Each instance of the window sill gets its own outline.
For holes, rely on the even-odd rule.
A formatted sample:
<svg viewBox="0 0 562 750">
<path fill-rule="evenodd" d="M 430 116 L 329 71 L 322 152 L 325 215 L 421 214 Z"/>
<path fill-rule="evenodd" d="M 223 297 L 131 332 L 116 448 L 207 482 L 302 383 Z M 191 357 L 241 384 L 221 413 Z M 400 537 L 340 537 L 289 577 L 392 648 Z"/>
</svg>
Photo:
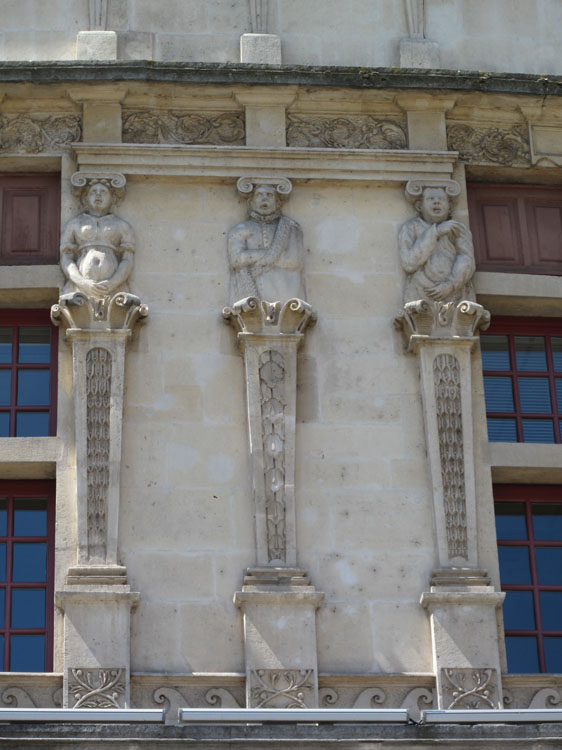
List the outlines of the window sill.
<svg viewBox="0 0 562 750">
<path fill-rule="evenodd" d="M 60 290 L 64 281 L 64 276 L 58 264 L 46 265 L 2 266 L 0 276 L 0 307 L 13 308 L 48 307 L 58 301 Z"/>
<path fill-rule="evenodd" d="M 0 479 L 39 479 L 54 478 L 56 473 L 56 462 L 62 458 L 63 442 L 60 437 L 22 437 L 18 438 L 0 438 Z"/>
<path fill-rule="evenodd" d="M 562 445 L 554 444 L 522 443 L 513 443 L 489 442 L 489 461 L 492 471 L 492 478 L 495 483 L 526 483 L 557 484 L 562 483 Z"/>
<path fill-rule="evenodd" d="M 558 276 L 523 274 L 502 273 L 479 271 L 474 275 L 474 280 L 478 301 L 494 315 L 516 315 L 550 317 L 562 317 L 562 278 Z"/>
</svg>

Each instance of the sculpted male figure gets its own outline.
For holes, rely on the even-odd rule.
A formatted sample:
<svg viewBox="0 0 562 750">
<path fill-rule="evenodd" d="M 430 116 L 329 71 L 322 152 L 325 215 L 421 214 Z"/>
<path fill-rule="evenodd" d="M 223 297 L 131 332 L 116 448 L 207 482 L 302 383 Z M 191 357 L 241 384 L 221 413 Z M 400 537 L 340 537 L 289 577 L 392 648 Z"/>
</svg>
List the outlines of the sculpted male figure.
<svg viewBox="0 0 562 750">
<path fill-rule="evenodd" d="M 399 247 L 401 264 L 407 275 L 404 297 L 404 303 L 420 300 L 445 303 L 450 302 L 458 303 L 463 300 L 476 300 L 471 281 L 475 268 L 473 245 L 470 231 L 465 224 L 450 218 L 451 208 L 451 201 L 445 187 L 424 186 L 421 198 L 414 201 L 415 208 L 419 215 L 404 224 L 399 232 Z M 407 192 L 407 197 L 411 198 L 415 197 Z"/>
<path fill-rule="evenodd" d="M 280 187 L 288 193 L 291 185 L 285 180 L 276 187 L 271 184 L 259 184 L 251 189 L 249 200 L 250 218 L 232 228 L 228 235 L 228 256 L 231 273 L 231 303 L 252 296 L 268 302 L 285 302 L 293 298 L 305 299 L 303 276 L 304 255 L 302 231 L 298 223 L 281 214 L 281 200 Z"/>
<path fill-rule="evenodd" d="M 90 178 L 82 190 L 82 200 L 86 210 L 68 221 L 62 230 L 61 239 L 61 268 L 69 280 L 63 290 L 63 297 L 79 291 L 89 297 L 103 299 L 124 288 L 126 281 L 132 270 L 135 245 L 135 237 L 131 224 L 110 212 L 112 207 L 119 197 L 118 191 L 110 179 Z"/>
</svg>

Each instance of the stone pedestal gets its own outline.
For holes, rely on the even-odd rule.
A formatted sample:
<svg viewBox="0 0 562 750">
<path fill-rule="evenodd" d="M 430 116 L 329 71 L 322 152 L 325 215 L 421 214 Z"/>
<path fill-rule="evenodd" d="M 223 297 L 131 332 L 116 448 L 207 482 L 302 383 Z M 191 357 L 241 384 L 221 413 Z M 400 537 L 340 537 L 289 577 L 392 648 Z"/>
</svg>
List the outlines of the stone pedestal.
<svg viewBox="0 0 562 750">
<path fill-rule="evenodd" d="M 316 707 L 318 698 L 316 631 L 316 610 L 322 602 L 323 594 L 316 592 L 305 572 L 297 568 L 294 477 L 296 381 L 296 354 L 307 324 L 314 320 L 313 311 L 305 301 L 294 299 L 284 304 L 263 302 L 255 298 L 246 298 L 223 310 L 224 317 L 236 327 L 245 362 L 248 418 L 256 531 L 257 567 L 248 570 L 242 590 L 236 593 L 234 600 L 243 613 L 245 638 L 247 707 Z"/>
<path fill-rule="evenodd" d="M 400 68 L 412 68 L 435 69 L 440 68 L 440 60 L 439 47 L 438 43 L 421 38 L 404 38 L 400 40 L 399 50 Z"/>
<path fill-rule="evenodd" d="M 56 606 L 64 613 L 64 680 L 63 705 L 67 707 L 96 708 L 128 707 L 129 703 L 130 649 L 130 613 L 140 597 L 128 587 L 126 568 L 119 564 L 118 547 L 122 418 L 126 344 L 136 319 L 148 315 L 148 310 L 135 295 L 122 292 L 110 298 L 97 299 L 77 292 L 63 296 L 51 311 L 53 323 L 66 326 L 66 338 L 72 344 L 76 446 L 77 502 L 77 563 L 69 568 L 64 589 L 55 593 Z"/>
<path fill-rule="evenodd" d="M 478 567 L 475 477 L 473 446 L 471 369 L 471 352 L 477 341 L 476 331 L 489 325 L 490 314 L 475 302 L 464 301 L 459 304 L 418 301 L 407 304 L 397 321 L 406 336 L 409 349 L 419 356 L 427 450 L 432 483 L 437 552 L 440 568 L 433 573 L 430 590 L 422 594 L 421 603 L 428 611 L 430 616 L 439 708 L 502 708 L 497 612 L 505 595 L 494 591 L 486 572 Z"/>
<path fill-rule="evenodd" d="M 95 30 L 93 31 L 84 31 L 78 32 L 76 46 L 76 60 L 93 60 L 100 61 L 117 59 L 117 35 L 115 31 Z"/>
<path fill-rule="evenodd" d="M 279 65 L 282 63 L 281 40 L 279 36 L 274 34 L 258 33 L 247 33 L 240 36 L 240 62 L 245 63 Z"/>
</svg>

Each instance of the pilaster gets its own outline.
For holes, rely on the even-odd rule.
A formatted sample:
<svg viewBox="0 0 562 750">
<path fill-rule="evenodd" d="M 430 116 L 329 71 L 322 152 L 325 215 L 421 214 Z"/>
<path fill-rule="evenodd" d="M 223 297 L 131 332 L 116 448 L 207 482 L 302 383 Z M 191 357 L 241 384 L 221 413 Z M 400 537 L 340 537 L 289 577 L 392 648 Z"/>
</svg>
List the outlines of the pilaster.
<svg viewBox="0 0 562 750">
<path fill-rule="evenodd" d="M 256 147 L 286 147 L 286 110 L 294 102 L 297 92 L 297 87 L 252 87 L 249 91 L 234 94 L 236 101 L 245 107 L 246 121 L 246 145 Z"/>
<path fill-rule="evenodd" d="M 407 121 L 409 150 L 428 150 L 447 151 L 446 125 L 445 115 L 454 106 L 455 98 L 450 96 L 433 95 L 422 92 L 409 92 L 397 96 L 395 101 L 406 113 Z"/>
<path fill-rule="evenodd" d="M 68 89 L 68 96 L 74 101 L 82 105 L 83 110 L 82 127 L 82 138 L 83 142 L 108 143 L 121 143 L 122 137 L 122 109 L 121 104 L 127 92 L 126 87 L 114 86 L 110 89 L 104 86 L 96 86 L 73 88 Z"/>
</svg>

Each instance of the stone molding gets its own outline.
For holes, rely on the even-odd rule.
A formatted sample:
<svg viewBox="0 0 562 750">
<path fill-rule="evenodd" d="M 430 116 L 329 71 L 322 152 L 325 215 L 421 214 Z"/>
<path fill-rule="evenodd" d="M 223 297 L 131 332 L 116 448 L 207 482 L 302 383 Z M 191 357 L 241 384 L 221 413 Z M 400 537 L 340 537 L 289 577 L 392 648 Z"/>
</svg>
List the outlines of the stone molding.
<svg viewBox="0 0 562 750">
<path fill-rule="evenodd" d="M 349 149 L 407 149 L 406 123 L 391 119 L 380 118 L 373 115 L 325 116 L 287 113 L 287 147 L 303 147 Z"/>
<path fill-rule="evenodd" d="M 476 127 L 468 124 L 447 120 L 447 143 L 450 150 L 458 152 L 461 160 L 470 164 L 495 164 L 503 166 L 529 166 L 531 158 L 529 132 L 525 125 L 514 125 L 510 128 L 491 126 Z"/>
<path fill-rule="evenodd" d="M 243 146 L 245 142 L 245 118 L 243 112 L 227 112 L 210 115 L 197 112 L 172 110 L 122 110 L 123 124 L 122 129 L 123 143 L 169 144 L 201 144 Z"/>
<path fill-rule="evenodd" d="M 28 154 L 49 153 L 60 153 L 68 149 L 71 143 L 81 140 L 82 132 L 82 121 L 80 116 L 72 114 L 5 114 L 0 116 L 0 153 Z"/>
</svg>

